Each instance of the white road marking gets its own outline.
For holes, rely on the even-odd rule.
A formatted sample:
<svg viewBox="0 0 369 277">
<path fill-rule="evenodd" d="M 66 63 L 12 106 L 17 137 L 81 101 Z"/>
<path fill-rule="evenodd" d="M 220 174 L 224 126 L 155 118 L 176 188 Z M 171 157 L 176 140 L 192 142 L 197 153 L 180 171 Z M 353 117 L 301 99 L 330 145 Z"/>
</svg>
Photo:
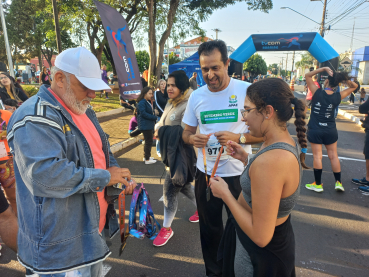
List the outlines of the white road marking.
<svg viewBox="0 0 369 277">
<path fill-rule="evenodd" d="M 337 157 L 341 160 L 348 160 L 362 162 L 366 162 L 366 160 L 358 159 L 343 157 Z M 306 153 L 306 155 L 314 155 L 311 153 Z M 323 157 L 328 157 L 328 155 L 323 155 Z"/>
<path fill-rule="evenodd" d="M 165 196 L 162 196 L 159 200 L 158 202 L 163 202 L 163 197 Z"/>
</svg>

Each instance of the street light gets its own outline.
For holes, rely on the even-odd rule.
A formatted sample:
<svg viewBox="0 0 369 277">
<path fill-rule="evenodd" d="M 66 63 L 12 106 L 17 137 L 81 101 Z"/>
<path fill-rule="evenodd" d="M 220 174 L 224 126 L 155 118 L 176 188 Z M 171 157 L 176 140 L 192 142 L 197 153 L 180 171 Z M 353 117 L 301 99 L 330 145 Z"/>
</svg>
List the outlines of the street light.
<svg viewBox="0 0 369 277">
<path fill-rule="evenodd" d="M 289 9 L 297 13 L 310 20 L 314 22 L 319 25 L 320 25 L 322 24 L 318 22 L 302 14 L 291 8 L 287 7 L 281 7 L 281 9 Z"/>
<path fill-rule="evenodd" d="M 2 25 L 4 36 L 6 49 L 8 60 L 8 64 L 9 72 L 10 76 L 14 77 L 14 73 L 12 60 L 10 48 L 8 39 L 6 25 L 5 18 L 2 5 L 2 1 L 0 1 L 0 13 Z"/>
</svg>

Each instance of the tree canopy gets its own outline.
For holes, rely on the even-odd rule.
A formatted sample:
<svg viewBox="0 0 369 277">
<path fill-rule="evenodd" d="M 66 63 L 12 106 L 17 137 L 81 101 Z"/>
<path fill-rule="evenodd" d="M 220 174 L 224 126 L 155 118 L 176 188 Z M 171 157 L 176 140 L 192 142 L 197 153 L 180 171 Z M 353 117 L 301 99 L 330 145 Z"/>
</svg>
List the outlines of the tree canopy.
<svg viewBox="0 0 369 277">
<path fill-rule="evenodd" d="M 255 76 L 260 74 L 265 75 L 267 74 L 267 66 L 265 61 L 262 57 L 262 56 L 256 53 L 252 56 L 244 63 L 243 68 L 246 71 L 251 73 L 251 76 Z"/>
<path fill-rule="evenodd" d="M 164 55 L 164 48 L 169 37 L 174 44 L 192 35 L 205 36 L 205 31 L 200 27 L 200 23 L 206 21 L 214 11 L 242 1 L 250 11 L 255 10 L 267 12 L 273 7 L 272 0 L 169 0 L 98 0 L 116 9 L 126 20 L 135 45 L 142 46 L 149 45 L 149 81 L 152 76 L 159 77 Z M 4 3 L 13 57 L 18 60 L 17 53 L 23 59 L 28 59 L 32 56 L 37 56 L 41 59 L 41 53 L 45 56 L 50 64 L 52 55 L 57 53 L 55 39 L 55 29 L 52 14 L 52 7 L 51 0 L 14 0 L 9 4 Z M 115 71 L 114 63 L 99 14 L 92 0 L 70 0 L 66 1 L 57 1 L 63 49 L 79 45 L 87 46 L 101 63 L 102 53 L 110 63 Z M 4 45 L 0 45 L 0 59 L 4 60 L 5 51 L 1 51 Z"/>
</svg>

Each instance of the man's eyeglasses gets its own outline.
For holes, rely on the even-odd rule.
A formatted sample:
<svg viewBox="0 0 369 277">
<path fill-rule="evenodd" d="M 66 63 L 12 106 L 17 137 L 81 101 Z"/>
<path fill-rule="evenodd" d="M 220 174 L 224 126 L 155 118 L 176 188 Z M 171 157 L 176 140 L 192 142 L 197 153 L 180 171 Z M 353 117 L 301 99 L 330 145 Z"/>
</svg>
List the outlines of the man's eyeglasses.
<svg viewBox="0 0 369 277">
<path fill-rule="evenodd" d="M 255 108 L 245 109 L 241 109 L 240 111 L 243 117 L 244 119 L 246 115 L 247 114 L 252 110 L 256 109 L 256 106 Z"/>
<path fill-rule="evenodd" d="M 6 76 L 4 77 L 0 77 L 0 81 L 4 79 L 8 79 L 8 77 Z"/>
</svg>

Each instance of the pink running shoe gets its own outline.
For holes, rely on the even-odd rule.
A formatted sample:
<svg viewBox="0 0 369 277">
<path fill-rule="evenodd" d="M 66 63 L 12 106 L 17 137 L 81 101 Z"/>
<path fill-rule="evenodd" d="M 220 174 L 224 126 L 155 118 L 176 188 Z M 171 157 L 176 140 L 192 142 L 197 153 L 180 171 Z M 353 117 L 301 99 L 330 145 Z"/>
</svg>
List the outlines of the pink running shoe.
<svg viewBox="0 0 369 277">
<path fill-rule="evenodd" d="M 163 246 L 166 244 L 173 235 L 174 233 L 171 228 L 168 231 L 167 229 L 163 227 L 160 231 L 156 238 L 154 239 L 153 244 L 153 245 L 158 247 Z"/>
<path fill-rule="evenodd" d="M 199 222 L 199 220 L 198 211 L 196 210 L 195 214 L 190 217 L 189 220 L 190 222 L 194 223 Z"/>
</svg>

